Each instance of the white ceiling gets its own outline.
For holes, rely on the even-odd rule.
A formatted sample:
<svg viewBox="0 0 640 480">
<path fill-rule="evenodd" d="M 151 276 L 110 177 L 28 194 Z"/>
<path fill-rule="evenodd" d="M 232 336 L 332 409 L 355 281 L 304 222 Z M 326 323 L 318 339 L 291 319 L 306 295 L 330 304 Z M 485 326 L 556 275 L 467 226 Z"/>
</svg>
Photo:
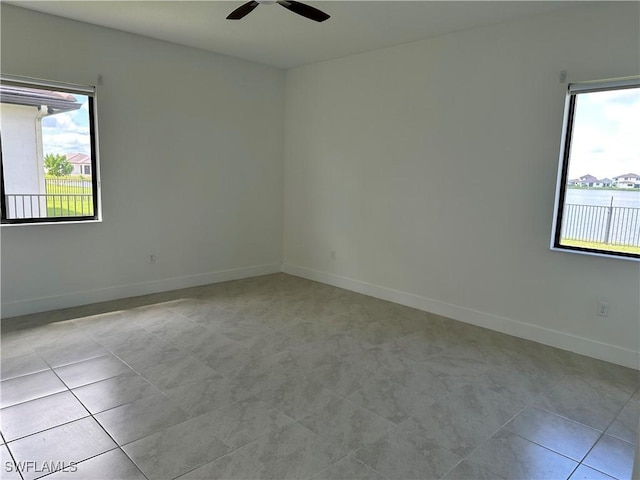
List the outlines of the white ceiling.
<svg viewBox="0 0 640 480">
<path fill-rule="evenodd" d="M 284 68 L 292 67 L 395 45 L 452 32 L 549 12 L 578 4 L 578 2 L 550 1 L 312 1 L 306 2 L 329 13 L 332 17 L 323 23 L 317 23 L 294 14 L 278 5 L 261 5 L 245 18 L 238 21 L 225 20 L 226 15 L 246 1 L 32 1 L 19 0 L 6 2 L 26 8 L 81 21 Z"/>
</svg>

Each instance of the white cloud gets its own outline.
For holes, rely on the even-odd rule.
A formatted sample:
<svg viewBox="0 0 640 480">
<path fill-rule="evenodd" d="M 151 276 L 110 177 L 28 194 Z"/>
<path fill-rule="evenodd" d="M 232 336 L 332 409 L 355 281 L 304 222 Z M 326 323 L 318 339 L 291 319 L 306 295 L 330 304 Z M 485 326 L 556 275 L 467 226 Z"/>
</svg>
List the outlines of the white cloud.
<svg viewBox="0 0 640 480">
<path fill-rule="evenodd" d="M 81 122 L 87 116 L 86 111 L 81 111 L 65 112 L 50 116 L 43 119 L 43 150 L 44 154 L 67 154 L 77 152 L 90 155 L 90 131 L 88 127 L 77 123 L 79 118 Z"/>
<path fill-rule="evenodd" d="M 579 98 L 578 111 L 573 137 L 569 177 L 573 178 L 590 173 L 598 178 L 611 177 L 630 172 L 640 173 L 640 101 L 640 92 L 638 89 L 591 94 Z"/>
<path fill-rule="evenodd" d="M 70 133 L 59 133 L 43 134 L 43 151 L 45 155 L 49 153 L 58 154 L 67 154 L 77 152 L 89 155 L 90 153 L 90 137 L 88 134 Z"/>
</svg>

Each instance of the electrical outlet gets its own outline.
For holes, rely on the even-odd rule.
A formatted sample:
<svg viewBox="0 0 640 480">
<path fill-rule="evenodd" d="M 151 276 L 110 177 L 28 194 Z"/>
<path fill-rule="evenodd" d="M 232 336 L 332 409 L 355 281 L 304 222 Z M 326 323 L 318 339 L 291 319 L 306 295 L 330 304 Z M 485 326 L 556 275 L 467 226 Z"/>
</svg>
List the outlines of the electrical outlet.
<svg viewBox="0 0 640 480">
<path fill-rule="evenodd" d="M 605 302 L 600 302 L 598 305 L 598 316 L 604 317 L 608 317 L 609 304 Z"/>
<path fill-rule="evenodd" d="M 152 254 L 154 253 L 150 254 L 149 253 L 148 263 L 156 263 L 157 257 L 156 259 L 156 254 Z"/>
</svg>

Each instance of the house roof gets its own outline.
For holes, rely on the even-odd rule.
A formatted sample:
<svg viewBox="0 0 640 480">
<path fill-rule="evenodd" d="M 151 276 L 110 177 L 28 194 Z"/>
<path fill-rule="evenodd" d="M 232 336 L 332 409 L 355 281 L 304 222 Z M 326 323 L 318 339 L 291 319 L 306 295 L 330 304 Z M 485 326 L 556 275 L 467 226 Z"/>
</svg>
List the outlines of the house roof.
<svg viewBox="0 0 640 480">
<path fill-rule="evenodd" d="M 48 107 L 47 115 L 80 109 L 82 105 L 78 103 L 76 97 L 69 93 L 9 85 L 4 84 L 0 86 L 0 102 L 9 104 L 40 107 L 44 105 Z"/>
<path fill-rule="evenodd" d="M 66 154 L 66 157 L 68 161 L 72 164 L 91 164 L 91 158 L 85 154 L 79 153 L 75 152 L 77 153 L 70 153 Z"/>
<path fill-rule="evenodd" d="M 589 174 L 584 175 L 580 177 L 568 180 L 568 183 L 580 183 L 584 182 L 595 183 L 613 183 L 614 180 L 620 180 L 618 179 L 628 178 L 636 180 L 640 180 L 640 175 L 633 173 L 629 173 L 613 177 L 613 179 L 606 177 L 599 179 Z"/>
<path fill-rule="evenodd" d="M 589 174 L 588 174 L 579 178 L 579 181 L 586 181 L 593 182 L 597 181 L 597 178 Z"/>
</svg>

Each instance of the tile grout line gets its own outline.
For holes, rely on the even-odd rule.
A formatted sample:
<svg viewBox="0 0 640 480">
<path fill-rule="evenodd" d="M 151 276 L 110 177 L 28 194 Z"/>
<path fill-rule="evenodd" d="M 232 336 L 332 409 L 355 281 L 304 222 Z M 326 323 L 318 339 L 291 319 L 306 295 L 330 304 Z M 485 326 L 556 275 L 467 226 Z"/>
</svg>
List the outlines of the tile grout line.
<svg viewBox="0 0 640 480">
<path fill-rule="evenodd" d="M 21 472 L 15 459 L 13 452 L 9 448 L 8 443 L 1 431 L 0 433 L 0 437 L 1 435 L 4 442 L 4 445 L 8 452 L 11 458 L 20 478 L 24 480 L 24 477 Z"/>
<path fill-rule="evenodd" d="M 324 388 L 326 388 L 334 394 L 346 400 L 350 403 L 352 403 L 356 405 L 360 408 L 362 408 L 370 412 L 376 416 L 388 421 L 386 418 L 368 409 L 368 408 L 350 400 L 346 395 L 343 395 L 323 385 Z M 130 368 L 135 373 L 141 376 L 141 378 L 142 378 L 146 380 L 146 378 L 141 375 L 126 362 L 122 359 L 120 358 L 107 347 L 105 347 L 109 352 L 121 361 Z M 357 450 L 353 450 L 355 451 L 349 453 L 337 461 L 332 464 L 333 465 L 338 462 L 343 460 L 344 458 L 349 457 L 353 458 L 354 461 L 356 461 L 361 464 L 370 469 L 372 468 L 369 466 L 352 457 L 353 453 Z M 517 416 L 522 413 L 523 410 L 529 406 L 531 406 L 535 399 L 531 402 L 526 404 L 520 412 L 519 412 L 510 419 L 507 423 Z M 185 318 L 190 322 L 196 325 L 207 327 L 206 325 L 202 325 L 189 319 L 186 315 L 181 314 L 178 312 L 177 314 Z M 242 446 L 237 448 L 226 454 L 225 455 L 227 455 L 232 453 L 236 451 L 240 448 L 246 445 L 258 440 L 258 439 L 263 437 L 261 436 L 260 436 L 255 439 Z M 275 406 L 270 404 L 269 402 L 265 402 L 270 406 L 289 418 L 292 418 Z M 300 420 L 291 419 L 297 423 L 307 430 L 309 430 L 308 428 L 301 424 L 300 424 Z M 170 345 L 174 345 L 170 342 L 166 342 L 162 337 L 158 337 L 160 340 Z M 541 447 L 551 451 L 552 452 L 564 456 L 564 455 L 558 453 L 541 445 L 540 444 Z M 75 398 L 79 401 L 80 400 L 76 397 L 71 388 L 67 387 L 67 390 L 71 391 Z M 535 444 L 540 445 L 528 439 L 525 439 L 525 440 Z M 106 380 L 105 379 L 92 382 L 92 383 L 96 383 L 102 381 Z M 276 331 L 281 334 L 283 333 L 280 330 L 274 329 Z M 117 442 L 115 442 L 119 449 L 121 450 L 123 449 L 119 446 Z M 573 422 L 578 423 L 580 423 L 570 419 L 566 419 Z M 158 336 L 152 332 L 149 332 L 151 335 Z M 604 432 L 602 432 L 599 438 L 601 438 L 604 434 Z M 614 420 L 609 424 L 608 429 L 610 427 L 612 422 L 615 421 L 615 417 Z M 144 327 L 140 327 L 142 328 L 146 331 L 149 331 Z M 159 392 L 162 393 L 166 398 L 166 396 L 163 391 Z M 98 423 L 103 429 L 104 431 L 104 427 L 98 422 Z M 225 378 L 229 378 L 225 375 L 221 375 Z M 497 430 L 498 431 L 504 427 L 504 425 Z M 519 436 L 521 435 L 515 434 L 516 435 L 524 439 L 524 437 Z M 88 409 L 80 402 L 87 411 Z M 552 412 L 547 412 L 556 415 L 558 414 L 556 414 Z M 90 413 L 90 416 L 94 417 L 94 415 Z M 186 296 L 182 298 L 190 298 L 185 295 Z M 397 423 L 394 428 L 398 427 Z M 194 380 L 194 384 L 196 381 L 200 381 L 198 380 Z M 98 343 L 102 343 L 98 340 L 97 341 Z M 627 406 L 628 402 L 624 404 Z M 189 357 L 193 358 L 190 354 Z M 577 465 L 580 465 L 579 461 Z M 95 340 L 94 336 L 92 338 Z M 179 350 L 181 350 L 182 351 L 183 350 L 179 348 Z M 57 377 L 61 380 L 59 376 Z M 559 379 L 556 383 L 560 381 Z M 66 386 L 64 382 L 62 383 Z M 619 414 L 621 412 L 618 412 L 618 416 Z M 301 419 L 306 418 L 306 416 Z M 223 454 L 223 456 L 217 458 L 220 458 L 224 456 Z M 372 470 L 376 472 L 378 471 L 374 470 Z M 108 377 L 111 378 L 115 378 L 113 377 Z M 318 435 L 313 432 L 315 435 Z M 221 307 L 217 307 L 215 308 L 219 308 Z M 190 418 L 194 418 L 196 417 L 192 417 Z M 576 460 L 570 459 L 574 461 Z M 310 415 L 313 414 L 312 412 Z M 326 468 L 330 468 L 330 465 L 329 467 Z M 375 345 L 372 346 L 375 347 Z M 216 438 L 218 438 L 217 435 Z M 89 385 L 91 384 L 86 384 Z M 238 402 L 233 402 L 236 403 Z M 82 417 L 85 418 L 87 417 Z M 394 423 L 396 422 L 391 422 Z M 108 431 L 107 434 L 108 436 Z M 125 454 L 126 456 L 126 451 Z M 198 468 L 200 467 L 195 467 Z"/>
<path fill-rule="evenodd" d="M 53 367 L 49 363 L 46 359 L 42 358 L 43 360 L 49 367 L 54 374 L 73 396 L 80 405 L 85 409 L 89 416 L 87 416 L 58 425 L 49 428 L 26 436 L 21 438 L 27 438 L 41 433 L 47 431 L 51 430 L 60 426 L 67 425 L 76 421 L 87 418 L 91 417 L 96 424 L 100 427 L 116 446 L 113 448 L 84 459 L 76 463 L 78 464 L 91 459 L 108 452 L 112 451 L 116 449 L 120 449 L 125 456 L 127 452 L 124 452 L 119 444 L 106 430 L 102 425 L 89 410 L 84 404 L 75 394 L 75 393 L 57 373 Z M 61 470 L 57 470 L 46 475 L 37 478 L 42 478 L 60 471 Z M 85 360 L 80 361 L 74 363 L 80 363 Z M 48 395 L 46 396 L 51 396 L 56 394 Z M 64 393 L 62 392 L 56 392 L 59 393 Z M 46 398 L 44 397 L 38 397 L 41 398 Z M 97 383 L 96 381 L 92 383 Z M 25 401 L 21 403 L 26 403 Z M 137 469 L 139 467 L 136 465 Z M 8 443 L 7 446 L 8 449 Z M 12 452 L 11 452 L 13 458 Z"/>
<path fill-rule="evenodd" d="M 580 465 L 584 465 L 587 467 L 605 474 L 614 478 L 616 478 L 608 473 L 602 471 L 583 463 L 583 462 L 594 449 L 598 444 L 604 437 L 606 435 L 633 446 L 632 444 L 616 437 L 606 434 L 606 432 L 616 420 L 619 415 L 633 398 L 634 395 L 639 391 L 640 391 L 640 387 L 638 387 L 631 396 L 614 417 L 603 431 L 596 441 L 585 455 L 579 464 Z"/>
<path fill-rule="evenodd" d="M 571 458 L 564 454 L 556 451 L 533 440 L 526 438 L 519 434 L 514 432 L 509 432 L 526 441 L 539 446 L 552 453 L 559 455 L 576 463 L 574 468 L 568 478 L 582 465 L 584 460 L 598 443 L 605 434 L 606 431 L 616 419 L 619 414 L 633 397 L 633 394 L 614 417 L 604 430 L 600 430 L 572 419 L 540 407 L 534 405 L 535 399 L 529 403 L 508 421 L 479 444 L 463 458 L 466 459 L 475 451 L 492 438 L 495 434 L 501 430 L 510 422 L 518 416 L 525 410 L 530 407 L 547 413 L 596 431 L 600 433 L 598 437 L 590 448 L 579 461 Z M 560 382 L 569 375 L 567 374 L 550 386 L 547 390 L 560 383 Z M 536 398 L 545 393 L 540 392 Z M 585 464 L 586 467 L 593 468 Z M 635 390 L 640 390 L 640 387 Z"/>
</svg>

